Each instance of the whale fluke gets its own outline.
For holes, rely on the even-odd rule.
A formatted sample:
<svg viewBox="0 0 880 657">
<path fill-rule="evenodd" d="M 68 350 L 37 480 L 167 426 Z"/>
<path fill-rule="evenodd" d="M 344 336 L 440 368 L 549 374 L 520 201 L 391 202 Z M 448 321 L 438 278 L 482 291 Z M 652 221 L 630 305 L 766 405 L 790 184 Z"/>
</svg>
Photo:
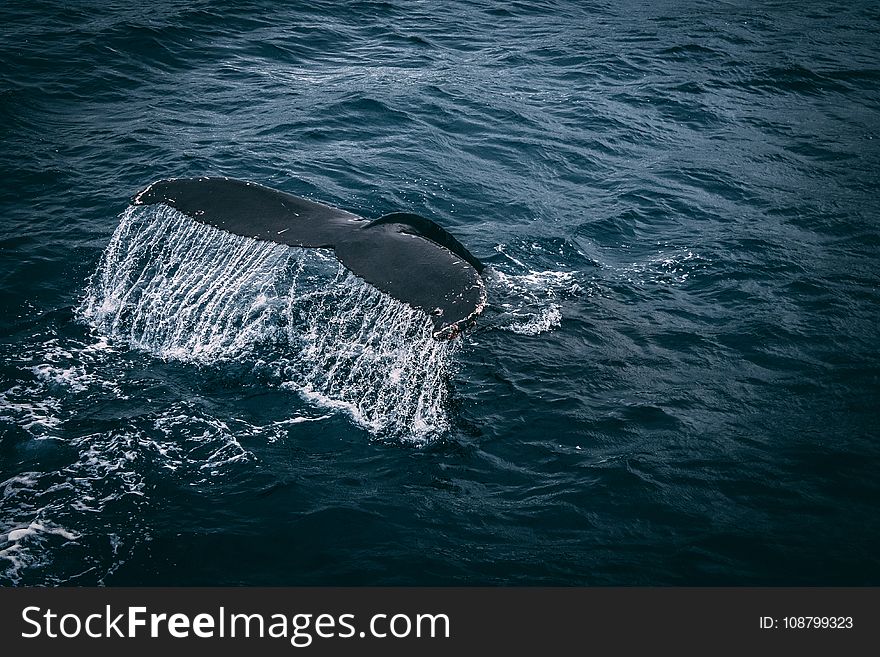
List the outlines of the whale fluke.
<svg viewBox="0 0 880 657">
<path fill-rule="evenodd" d="M 433 221 L 414 214 L 392 213 L 371 221 L 349 212 L 254 183 L 226 178 L 184 178 L 161 180 L 153 183 L 134 197 L 134 205 L 165 204 L 200 222 L 240 236 L 297 247 L 333 249 L 340 262 L 357 276 L 398 300 L 426 313 L 432 320 L 434 338 L 451 338 L 473 322 L 486 304 L 486 289 L 481 276 L 483 265 L 456 239 Z"/>
</svg>

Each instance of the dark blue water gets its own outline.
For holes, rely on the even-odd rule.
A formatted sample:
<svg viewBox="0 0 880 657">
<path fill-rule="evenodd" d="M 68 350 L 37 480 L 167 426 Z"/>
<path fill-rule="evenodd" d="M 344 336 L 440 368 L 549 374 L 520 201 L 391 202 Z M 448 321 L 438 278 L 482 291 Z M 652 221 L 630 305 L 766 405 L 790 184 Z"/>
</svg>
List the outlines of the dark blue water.
<svg viewBox="0 0 880 657">
<path fill-rule="evenodd" d="M 303 584 L 880 584 L 880 353 L 880 200 L 880 13 L 874 3 L 566 3 L 241 2 L 118 3 L 6 2 L 0 14 L 0 584 Z M 489 305 L 475 330 L 451 345 L 425 339 L 417 316 L 337 269 L 333 259 L 238 243 L 165 215 L 126 211 L 131 196 L 157 178 L 220 174 L 251 180 L 372 217 L 401 210 L 434 218 L 488 265 Z"/>
</svg>

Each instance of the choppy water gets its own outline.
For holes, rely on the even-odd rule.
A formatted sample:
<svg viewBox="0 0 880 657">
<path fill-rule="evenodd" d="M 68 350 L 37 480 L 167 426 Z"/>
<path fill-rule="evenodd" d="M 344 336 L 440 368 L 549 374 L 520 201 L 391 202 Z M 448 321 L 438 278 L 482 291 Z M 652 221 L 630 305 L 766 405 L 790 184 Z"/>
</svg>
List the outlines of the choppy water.
<svg viewBox="0 0 880 657">
<path fill-rule="evenodd" d="M 879 584 L 880 422 L 878 247 L 880 243 L 880 13 L 873 3 L 568 3 L 564 2 L 456 3 L 79 3 L 5 3 L 0 13 L 0 584 Z M 128 209 L 129 197 L 158 177 L 220 175 L 249 179 L 372 217 L 400 210 L 434 218 L 488 265 L 489 305 L 476 330 L 454 343 L 433 342 L 423 317 L 361 283 L 322 251 L 302 252 L 234 238 L 162 209 Z"/>
</svg>

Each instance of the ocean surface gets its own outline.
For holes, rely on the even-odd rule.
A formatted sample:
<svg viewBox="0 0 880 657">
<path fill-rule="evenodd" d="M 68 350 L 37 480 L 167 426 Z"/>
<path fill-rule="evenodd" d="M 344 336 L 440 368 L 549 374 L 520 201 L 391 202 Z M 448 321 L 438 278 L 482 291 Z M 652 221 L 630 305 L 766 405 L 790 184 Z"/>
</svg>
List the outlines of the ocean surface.
<svg viewBox="0 0 880 657">
<path fill-rule="evenodd" d="M 14 2 L 0 8 L 0 585 L 880 585 L 880 11 L 876 3 L 774 2 L 119 2 Z M 416 212 L 443 225 L 487 265 L 488 305 L 475 328 L 451 343 L 434 341 L 425 317 L 348 274 L 328 252 L 295 249 L 233 237 L 162 207 L 130 208 L 131 196 L 159 178 L 204 175 L 243 178 L 374 218 L 392 211 Z"/>
</svg>

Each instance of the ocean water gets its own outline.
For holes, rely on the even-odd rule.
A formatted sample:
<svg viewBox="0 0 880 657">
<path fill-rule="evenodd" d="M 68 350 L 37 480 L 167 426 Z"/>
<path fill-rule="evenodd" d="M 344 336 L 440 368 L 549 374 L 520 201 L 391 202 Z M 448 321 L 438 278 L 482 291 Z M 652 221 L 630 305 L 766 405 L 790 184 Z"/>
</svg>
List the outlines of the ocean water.
<svg viewBox="0 0 880 657">
<path fill-rule="evenodd" d="M 0 584 L 38 585 L 779 585 L 880 584 L 880 289 L 880 12 L 875 3 L 773 2 L 130 2 L 11 2 L 0 10 Z M 475 329 L 453 342 L 433 341 L 424 317 L 345 272 L 329 254 L 257 243 L 193 223 L 167 208 L 129 208 L 130 198 L 154 179 L 201 174 L 244 178 L 375 218 L 391 211 L 415 212 L 441 223 L 487 265 L 488 306 Z"/>
</svg>

